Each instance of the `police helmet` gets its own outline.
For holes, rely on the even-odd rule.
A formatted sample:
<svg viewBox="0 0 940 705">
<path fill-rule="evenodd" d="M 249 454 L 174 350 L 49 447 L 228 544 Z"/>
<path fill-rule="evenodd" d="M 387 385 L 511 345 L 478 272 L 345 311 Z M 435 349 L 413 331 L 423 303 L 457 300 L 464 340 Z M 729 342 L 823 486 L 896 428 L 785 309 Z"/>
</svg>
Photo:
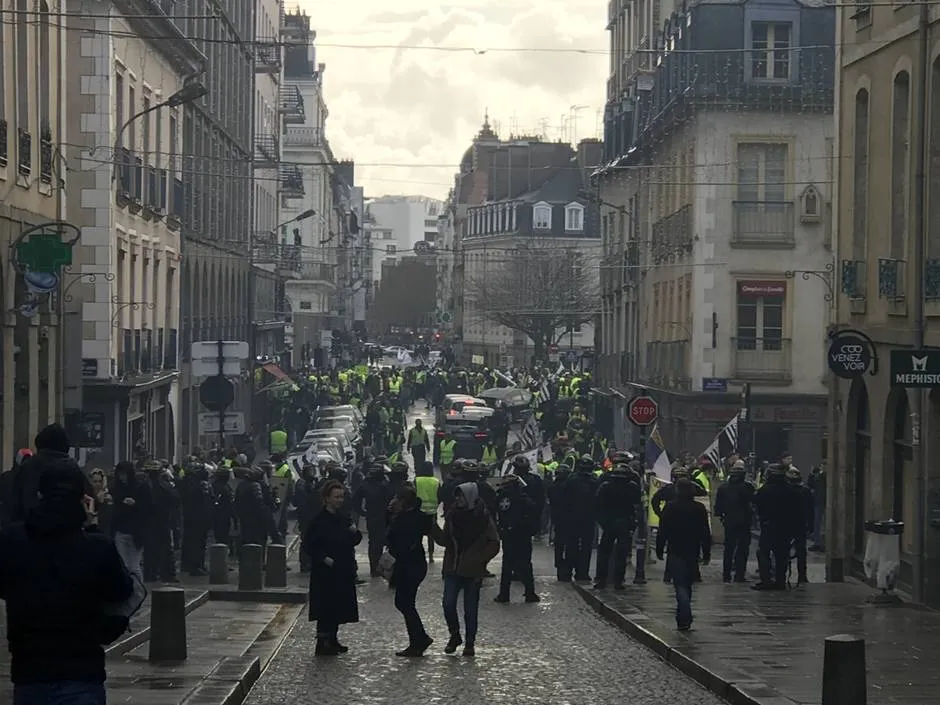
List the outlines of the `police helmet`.
<svg viewBox="0 0 940 705">
<path fill-rule="evenodd" d="M 391 468 L 391 472 L 398 474 L 405 474 L 407 475 L 409 471 L 409 467 L 407 463 L 402 461 L 398 461 L 393 464 Z"/>
<path fill-rule="evenodd" d="M 580 457 L 577 461 L 577 470 L 580 472 L 593 472 L 595 469 L 595 463 L 592 457 L 585 454 Z"/>
<path fill-rule="evenodd" d="M 518 455 L 512 460 L 512 465 L 513 469 L 525 472 L 529 472 L 531 468 L 531 464 L 529 458 L 523 455 Z"/>
</svg>

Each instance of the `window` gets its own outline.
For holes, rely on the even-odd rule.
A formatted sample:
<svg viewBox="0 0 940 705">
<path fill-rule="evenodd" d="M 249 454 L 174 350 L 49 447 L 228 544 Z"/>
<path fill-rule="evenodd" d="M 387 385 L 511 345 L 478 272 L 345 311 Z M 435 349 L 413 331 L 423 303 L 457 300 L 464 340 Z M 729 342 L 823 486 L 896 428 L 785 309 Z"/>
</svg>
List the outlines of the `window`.
<svg viewBox="0 0 940 705">
<path fill-rule="evenodd" d="M 385 231 L 387 232 L 383 232 L 382 237 L 383 240 L 389 240 L 393 239 L 393 233 L 389 231 Z"/>
<path fill-rule="evenodd" d="M 171 114 L 169 121 L 169 170 L 171 175 L 175 177 L 177 173 L 178 135 L 178 125 L 177 118 Z"/>
<path fill-rule="evenodd" d="M 126 130 L 128 137 L 128 148 L 132 151 L 137 151 L 136 130 L 136 121 L 132 120 L 128 125 Z M 136 92 L 134 86 L 128 86 L 128 113 L 133 116 L 136 111 Z M 124 120 L 116 126 L 119 130 L 124 124 Z"/>
<path fill-rule="evenodd" d="M 151 112 L 145 112 L 141 117 L 142 125 L 142 151 L 144 164 L 149 166 L 151 143 Z M 151 100 L 148 94 L 143 97 L 143 111 L 149 111 L 151 108 Z"/>
<path fill-rule="evenodd" d="M 853 260 L 862 261 L 866 260 L 867 240 L 867 223 L 869 164 L 869 92 L 863 88 L 858 91 L 855 98 L 854 125 L 854 133 L 853 137 L 854 151 L 852 206 L 853 209 Z"/>
<path fill-rule="evenodd" d="M 16 7 L 15 27 L 16 61 L 15 67 L 16 77 L 17 127 L 20 131 L 28 133 L 30 129 L 29 122 L 29 71 L 32 64 L 29 60 L 29 33 L 31 9 L 27 0 L 17 0 Z"/>
<path fill-rule="evenodd" d="M 928 229 L 927 256 L 932 259 L 940 258 L 940 120 L 933 118 L 930 122 L 928 175 Z M 940 58 L 934 60 L 932 67 L 930 91 L 930 115 L 936 116 L 940 115 Z"/>
<path fill-rule="evenodd" d="M 37 62 L 38 72 L 38 101 L 40 130 L 44 132 L 51 129 L 50 108 L 50 81 L 53 64 L 50 49 L 50 23 L 49 8 L 46 0 L 41 0 L 39 5 L 38 40 L 39 57 Z"/>
<path fill-rule="evenodd" d="M 766 282 L 738 281 L 736 302 L 737 324 L 736 349 L 741 350 L 781 351 L 783 346 L 783 327 L 786 286 L 785 282 Z"/>
<path fill-rule="evenodd" d="M 891 258 L 901 260 L 905 259 L 908 204 L 910 117 L 910 77 L 906 71 L 901 71 L 894 77 L 893 90 L 891 136 L 891 207 L 890 254 Z"/>
<path fill-rule="evenodd" d="M 301 301 L 299 306 L 300 310 L 312 310 L 312 302 L 310 301 Z"/>
<path fill-rule="evenodd" d="M 552 211 L 551 206 L 545 202 L 536 204 L 533 208 L 533 229 L 551 229 Z"/>
<path fill-rule="evenodd" d="M 752 26 L 751 49 L 751 63 L 752 77 L 756 79 L 785 80 L 790 78 L 790 65 L 791 27 L 790 23 L 753 22 Z"/>
<path fill-rule="evenodd" d="M 584 224 L 584 209 L 580 204 L 572 203 L 565 208 L 566 220 L 565 230 L 579 232 L 583 230 Z"/>
<path fill-rule="evenodd" d="M 396 255 L 397 253 L 397 246 L 394 244 L 390 244 L 386 246 L 386 254 L 389 255 Z"/>
<path fill-rule="evenodd" d="M 788 151 L 788 144 L 760 143 L 739 143 L 737 149 L 738 174 L 737 200 L 745 202 L 786 202 L 786 178 Z"/>
</svg>

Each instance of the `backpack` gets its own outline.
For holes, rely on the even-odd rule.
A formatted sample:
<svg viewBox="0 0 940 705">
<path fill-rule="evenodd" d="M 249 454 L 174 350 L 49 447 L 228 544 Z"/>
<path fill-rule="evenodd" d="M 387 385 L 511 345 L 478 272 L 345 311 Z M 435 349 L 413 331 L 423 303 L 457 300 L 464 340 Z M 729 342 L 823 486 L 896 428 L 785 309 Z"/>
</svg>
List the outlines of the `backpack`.
<svg viewBox="0 0 940 705">
<path fill-rule="evenodd" d="M 131 596 L 122 603 L 103 603 L 102 612 L 99 618 L 97 630 L 99 643 L 104 646 L 113 643 L 130 630 L 130 620 L 141 608 L 148 595 L 148 590 L 137 574 L 131 572 L 130 576 L 133 583 L 133 590 Z"/>
</svg>

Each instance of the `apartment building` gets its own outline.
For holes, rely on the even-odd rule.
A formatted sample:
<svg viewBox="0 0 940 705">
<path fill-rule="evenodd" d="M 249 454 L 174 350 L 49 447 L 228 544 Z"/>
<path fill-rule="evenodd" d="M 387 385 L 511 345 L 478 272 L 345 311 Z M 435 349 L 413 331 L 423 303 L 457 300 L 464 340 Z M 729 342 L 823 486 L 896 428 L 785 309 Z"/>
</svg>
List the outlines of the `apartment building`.
<svg viewBox="0 0 940 705">
<path fill-rule="evenodd" d="M 74 252 L 80 280 L 71 290 L 75 306 L 66 310 L 70 334 L 81 341 L 68 345 L 68 368 L 81 370 L 82 411 L 98 421 L 105 438 L 93 461 L 105 467 L 121 460 L 147 455 L 175 459 L 180 436 L 179 321 L 182 251 L 183 189 L 181 155 L 184 104 L 206 92 L 200 84 L 186 81 L 203 70 L 205 57 L 188 39 L 177 35 L 170 17 L 156 13 L 142 15 L 137 3 L 128 0 L 109 3 L 74 0 L 67 5 L 70 16 L 66 47 L 70 76 L 63 102 L 72 107 L 67 120 L 67 160 L 76 166 L 69 171 L 69 221 L 81 229 L 81 239 Z"/>
<path fill-rule="evenodd" d="M 830 484 L 827 528 L 828 568 L 831 579 L 862 574 L 866 540 L 865 521 L 891 518 L 903 522 L 898 589 L 933 607 L 940 605 L 936 586 L 940 577 L 937 482 L 940 475 L 935 460 L 940 454 L 940 394 L 936 375 L 940 366 L 940 163 L 936 157 L 940 148 L 940 9 L 933 4 L 851 5 L 841 9 L 837 26 L 839 39 L 837 136 L 840 153 L 835 221 L 839 265 L 834 353 L 855 342 L 859 363 L 831 378 Z"/>
<path fill-rule="evenodd" d="M 830 218 L 835 168 L 833 117 L 835 8 L 794 0 L 762 4 L 719 2 L 678 4 L 624 0 L 610 4 L 612 62 L 605 119 L 605 166 L 597 171 L 605 265 L 602 284 L 601 381 L 630 395 L 640 391 L 653 395 L 660 404 L 660 428 L 672 448 L 701 451 L 742 406 L 742 394 L 749 389 L 750 416 L 742 426 L 741 448 L 771 462 L 788 450 L 807 471 L 826 454 L 826 329 L 832 318 L 834 271 Z M 635 430 L 622 423 L 622 442 L 635 442 Z"/>
<path fill-rule="evenodd" d="M 30 276 L 27 263 L 19 258 L 15 244 L 27 242 L 31 235 L 46 234 L 71 244 L 78 234 L 73 227 L 55 225 L 67 219 L 65 207 L 65 162 L 57 147 L 63 140 L 67 104 L 62 98 L 64 79 L 63 33 L 54 14 L 64 10 L 61 2 L 41 0 L 37 4 L 2 0 L 0 8 L 7 11 L 0 26 L 0 267 L 4 273 L 0 287 L 0 308 L 3 318 L 0 352 L 0 457 L 11 458 L 17 448 L 31 446 L 36 432 L 49 422 L 61 420 L 64 406 L 62 395 L 62 295 L 77 279 L 74 266 L 58 270 L 53 278 L 42 282 Z"/>
</svg>

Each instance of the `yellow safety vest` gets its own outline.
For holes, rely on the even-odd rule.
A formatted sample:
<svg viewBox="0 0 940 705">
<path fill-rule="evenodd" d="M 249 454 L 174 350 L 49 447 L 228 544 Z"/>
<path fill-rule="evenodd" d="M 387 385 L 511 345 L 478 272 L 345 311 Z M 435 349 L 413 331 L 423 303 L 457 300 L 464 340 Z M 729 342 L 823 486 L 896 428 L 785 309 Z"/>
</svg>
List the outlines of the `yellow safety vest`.
<svg viewBox="0 0 940 705">
<path fill-rule="evenodd" d="M 487 465 L 494 464 L 498 462 L 498 458 L 496 448 L 493 446 L 485 446 L 483 451 L 482 458 L 482 462 Z"/>
<path fill-rule="evenodd" d="M 441 441 L 439 459 L 441 465 L 449 465 L 453 463 L 456 443 L 456 440 L 445 441 Z"/>
<path fill-rule="evenodd" d="M 698 481 L 704 488 L 706 492 L 710 494 L 710 481 L 707 474 L 703 471 L 700 470 L 693 474 L 692 479 Z"/>
<path fill-rule="evenodd" d="M 389 379 L 389 393 L 399 393 L 401 385 L 401 380 L 395 378 L 391 378 L 393 379 Z"/>
<path fill-rule="evenodd" d="M 421 508 L 424 513 L 436 515 L 438 507 L 438 493 L 441 483 L 437 478 L 429 476 L 419 476 L 415 478 L 415 485 L 416 493 L 421 502 Z"/>
<path fill-rule="evenodd" d="M 409 446 L 423 445 L 426 437 L 427 439 L 427 434 L 426 429 L 422 428 L 413 427 L 409 433 Z"/>
<path fill-rule="evenodd" d="M 287 478 L 291 478 L 291 473 L 289 465 L 286 463 L 282 463 L 274 472 L 274 476 L 278 477 Z"/>
<path fill-rule="evenodd" d="M 288 436 L 286 432 L 278 429 L 270 432 L 270 451 L 273 453 L 283 453 L 287 451 L 288 441 Z"/>
</svg>

